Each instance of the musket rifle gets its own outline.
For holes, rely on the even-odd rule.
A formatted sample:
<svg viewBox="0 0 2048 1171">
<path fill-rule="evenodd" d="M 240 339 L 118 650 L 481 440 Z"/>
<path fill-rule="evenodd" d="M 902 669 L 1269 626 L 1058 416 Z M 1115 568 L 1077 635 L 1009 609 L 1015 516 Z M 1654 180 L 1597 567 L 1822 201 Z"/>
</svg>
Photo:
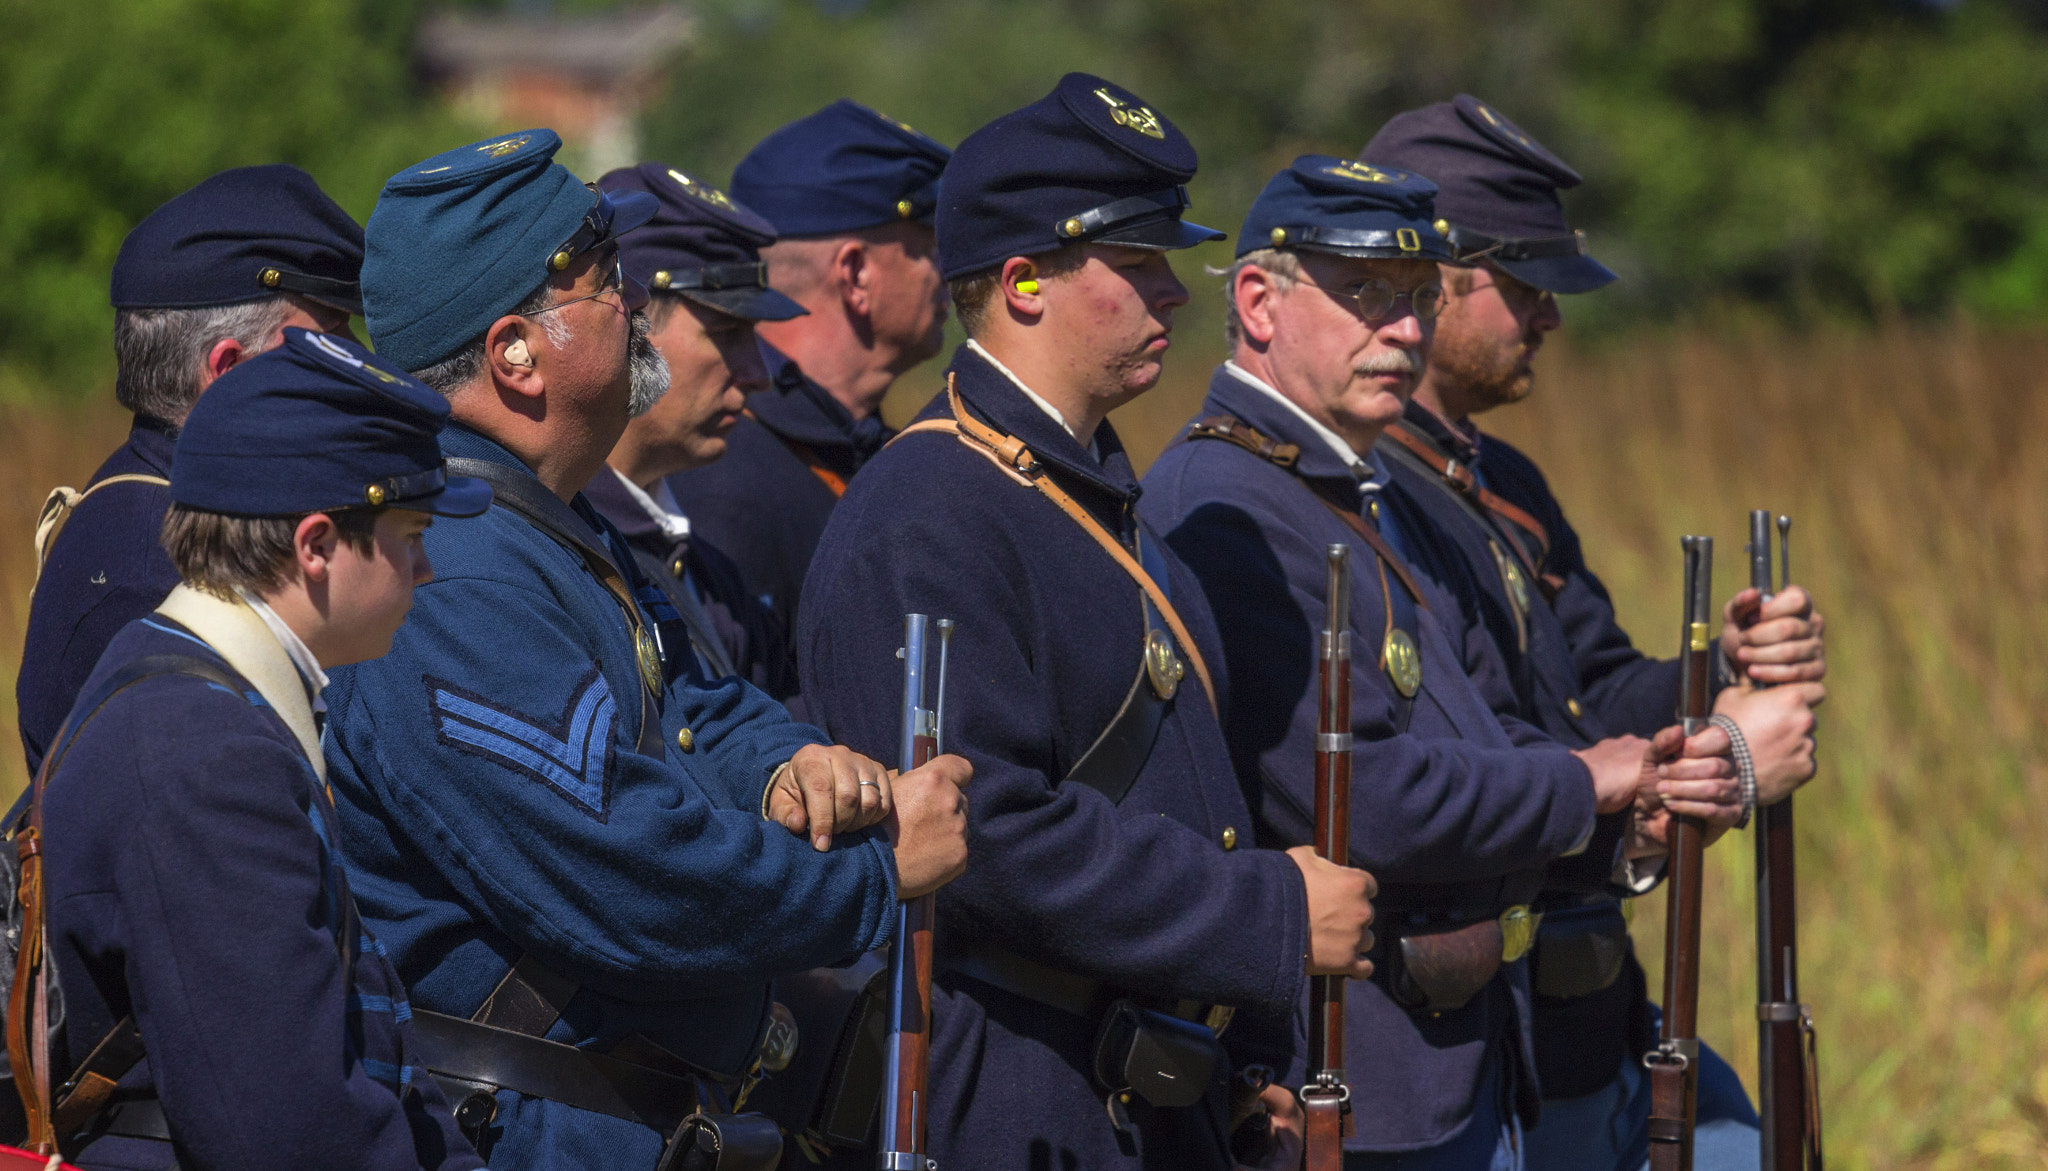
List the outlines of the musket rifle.
<svg viewBox="0 0 2048 1171">
<path fill-rule="evenodd" d="M 1351 637 L 1348 618 L 1349 585 L 1348 544 L 1334 543 L 1327 547 L 1326 621 L 1319 642 L 1318 716 L 1314 761 L 1315 853 L 1339 865 L 1349 865 L 1348 832 L 1352 765 L 1351 700 Z M 1306 1171 L 1342 1171 L 1342 1139 L 1356 1130 L 1344 1068 L 1345 976 L 1312 976 L 1309 1027 L 1309 1077 L 1300 1094 L 1305 1116 Z"/>
<path fill-rule="evenodd" d="M 881 1147 L 877 1163 L 879 1171 L 936 1171 L 936 1162 L 926 1155 L 935 896 L 929 894 L 901 903 L 889 960 L 889 999 L 881 1114 Z M 905 615 L 904 668 L 900 771 L 907 774 L 941 753 L 947 648 L 955 625 L 951 619 L 937 619 L 936 702 L 926 707 L 927 615 L 915 613 Z"/>
<path fill-rule="evenodd" d="M 1643 1057 L 1650 1076 L 1649 1154 L 1652 1171 L 1692 1171 L 1698 1072 L 1697 1010 L 1700 960 L 1704 825 L 1700 819 L 1673 814 L 1670 818 L 1662 1024 L 1657 1047 Z M 1702 536 L 1683 537 L 1685 592 L 1681 650 L 1680 715 L 1685 736 L 1690 737 L 1709 725 L 1712 657 L 1716 643 L 1711 626 L 1712 537 Z"/>
<path fill-rule="evenodd" d="M 1756 867 L 1761 1171 L 1820 1171 L 1822 1165 L 1813 1025 L 1809 1008 L 1799 1001 L 1796 940 L 1796 859 L 1792 797 L 1757 810 Z M 1750 583 L 1766 599 L 1790 586 L 1789 515 L 1777 517 L 1781 575 L 1775 592 L 1772 585 L 1771 513 L 1756 509 L 1750 513 Z"/>
</svg>

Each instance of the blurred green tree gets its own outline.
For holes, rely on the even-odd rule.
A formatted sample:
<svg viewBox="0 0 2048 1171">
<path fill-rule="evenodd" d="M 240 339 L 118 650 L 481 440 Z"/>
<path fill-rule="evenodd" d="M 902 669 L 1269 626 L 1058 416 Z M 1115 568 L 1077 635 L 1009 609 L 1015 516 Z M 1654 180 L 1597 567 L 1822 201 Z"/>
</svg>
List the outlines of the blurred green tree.
<svg viewBox="0 0 2048 1171">
<path fill-rule="evenodd" d="M 208 175 L 230 166 L 281 161 L 305 167 L 352 215 L 366 216 L 386 175 L 446 144 L 461 133 L 414 85 L 408 67 L 417 0 L 134 0 L 122 4 L 0 1 L 0 208 L 0 264 L 16 281 L 14 295 L 0 301 L 0 352 L 9 364 L 50 384 L 82 385 L 110 366 L 108 273 L 125 232 L 154 207 Z"/>
<path fill-rule="evenodd" d="M 949 141 L 1042 92 L 1068 68 L 1105 73 L 1159 104 L 1198 144 L 1205 167 L 1193 187 L 1198 219 L 1230 228 L 1270 173 L 1304 150 L 1352 155 L 1392 113 L 1470 90 L 1501 107 L 1588 175 L 1567 205 L 1627 280 L 1611 294 L 1575 302 L 1574 313 L 1611 322 L 1659 318 L 1740 300 L 1789 311 L 1874 317 L 1965 309 L 2003 317 L 2048 311 L 2048 121 L 2048 38 L 2033 0 L 1529 0 L 1446 0 L 1426 5 L 1380 0 L 1301 0 L 1285 5 L 1248 5 L 1230 0 L 702 0 L 703 28 L 665 99 L 649 109 L 645 139 L 658 157 L 722 176 L 760 135 L 841 95 L 863 100 Z"/>
</svg>

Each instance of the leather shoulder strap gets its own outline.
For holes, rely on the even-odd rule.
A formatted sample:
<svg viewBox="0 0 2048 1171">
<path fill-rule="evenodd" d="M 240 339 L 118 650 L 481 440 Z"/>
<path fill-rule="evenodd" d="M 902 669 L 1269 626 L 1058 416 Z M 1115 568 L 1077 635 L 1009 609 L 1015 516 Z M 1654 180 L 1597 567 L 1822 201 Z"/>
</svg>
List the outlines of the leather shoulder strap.
<svg viewBox="0 0 2048 1171">
<path fill-rule="evenodd" d="M 641 681 L 641 718 L 636 747 L 640 753 L 661 760 L 664 756 L 655 692 L 659 686 L 658 653 L 630 586 L 610 555 L 594 538 L 586 521 L 530 474 L 493 461 L 461 457 L 446 460 L 448 474 L 482 479 L 493 487 L 493 505 L 507 508 L 568 549 L 582 557 L 591 573 L 612 593 L 627 620 L 638 658 L 635 665 Z M 656 671 L 650 673 L 647 655 L 657 655 Z"/>
<path fill-rule="evenodd" d="M 126 473 L 108 477 L 90 485 L 83 491 L 61 486 L 52 490 L 47 497 L 39 515 L 35 533 L 38 578 L 47 559 L 48 553 L 77 507 L 87 498 L 104 488 L 115 484 L 137 483 L 168 487 L 169 481 L 164 477 L 143 473 Z"/>
<path fill-rule="evenodd" d="M 1383 432 L 1387 438 L 1437 476 L 1456 496 L 1475 502 L 1489 514 L 1518 529 L 1535 540 L 1538 552 L 1533 560 L 1521 541 L 1511 539 L 1507 542 L 1532 578 L 1540 577 L 1540 562 L 1547 559 L 1550 545 L 1546 527 L 1531 514 L 1480 484 L 1470 467 L 1442 452 L 1402 421 L 1398 421 Z"/>
<path fill-rule="evenodd" d="M 908 426 L 891 439 L 892 444 L 913 433 L 941 431 L 953 434 L 966 446 L 982 454 L 1013 479 L 1034 488 L 1051 501 L 1095 541 L 1142 590 L 1169 628 L 1200 681 L 1213 712 L 1219 709 L 1215 688 L 1204 657 L 1167 595 L 1133 555 L 1084 508 L 1050 478 L 1023 442 L 969 416 L 949 374 L 947 395 L 954 418 L 925 420 Z"/>
<path fill-rule="evenodd" d="M 14 839 L 20 866 L 16 896 L 22 907 L 22 924 L 6 1024 L 9 1062 L 28 1120 L 27 1147 L 41 1155 L 57 1153 L 56 1107 L 51 1092 L 49 989 L 54 975 L 47 961 L 47 930 L 42 876 L 43 798 L 45 790 L 80 731 L 120 692 L 147 679 L 168 674 L 189 675 L 217 684 L 240 696 L 246 689 L 244 682 L 219 665 L 192 655 L 164 654 L 141 657 L 120 667 L 77 705 L 31 781 L 24 824 L 15 828 Z"/>
</svg>

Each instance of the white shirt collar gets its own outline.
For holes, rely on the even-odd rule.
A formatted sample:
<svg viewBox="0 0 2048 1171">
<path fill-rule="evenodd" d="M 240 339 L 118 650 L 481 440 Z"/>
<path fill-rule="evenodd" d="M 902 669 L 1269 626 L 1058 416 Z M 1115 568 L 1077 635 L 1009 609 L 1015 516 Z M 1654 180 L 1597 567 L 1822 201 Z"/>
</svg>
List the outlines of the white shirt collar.
<svg viewBox="0 0 2048 1171">
<path fill-rule="evenodd" d="M 323 694 L 329 680 L 314 655 L 301 639 L 270 606 L 249 590 L 237 585 L 236 593 L 257 615 L 276 638 L 305 682 L 310 692 L 313 712 L 326 711 Z"/>
<path fill-rule="evenodd" d="M 690 520 L 680 512 L 680 508 L 665 480 L 657 482 L 656 493 L 651 495 L 621 473 L 607 465 L 635 502 L 656 524 L 669 541 L 678 542 L 688 540 L 691 531 Z"/>
<path fill-rule="evenodd" d="M 1058 409 L 1031 389 L 1012 371 L 983 347 L 975 339 L 969 338 L 966 344 L 971 350 L 980 356 L 1016 386 L 1030 401 L 1036 405 L 1086 448 L 1099 461 L 1100 457 L 1092 437 L 1086 441 L 1081 442 L 1073 427 Z"/>
<path fill-rule="evenodd" d="M 1352 472 L 1362 491 L 1376 491 L 1387 477 L 1376 453 L 1370 453 L 1363 459 L 1347 441 L 1313 417 L 1276 388 L 1242 368 L 1232 360 L 1225 360 L 1224 369 L 1237 379 L 1285 407 L 1325 443 Z"/>
</svg>

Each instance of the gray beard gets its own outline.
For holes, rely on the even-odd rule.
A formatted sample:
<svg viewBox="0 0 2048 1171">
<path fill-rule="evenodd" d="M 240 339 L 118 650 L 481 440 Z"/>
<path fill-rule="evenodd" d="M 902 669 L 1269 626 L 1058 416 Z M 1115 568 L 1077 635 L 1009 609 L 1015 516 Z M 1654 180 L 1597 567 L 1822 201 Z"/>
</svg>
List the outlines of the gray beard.
<svg viewBox="0 0 2048 1171">
<path fill-rule="evenodd" d="M 629 417 L 638 418 L 653 408 L 668 391 L 671 381 L 671 370 L 664 357 L 651 341 L 651 325 L 644 313 L 636 312 L 632 315 L 629 342 L 630 380 Z"/>
</svg>

